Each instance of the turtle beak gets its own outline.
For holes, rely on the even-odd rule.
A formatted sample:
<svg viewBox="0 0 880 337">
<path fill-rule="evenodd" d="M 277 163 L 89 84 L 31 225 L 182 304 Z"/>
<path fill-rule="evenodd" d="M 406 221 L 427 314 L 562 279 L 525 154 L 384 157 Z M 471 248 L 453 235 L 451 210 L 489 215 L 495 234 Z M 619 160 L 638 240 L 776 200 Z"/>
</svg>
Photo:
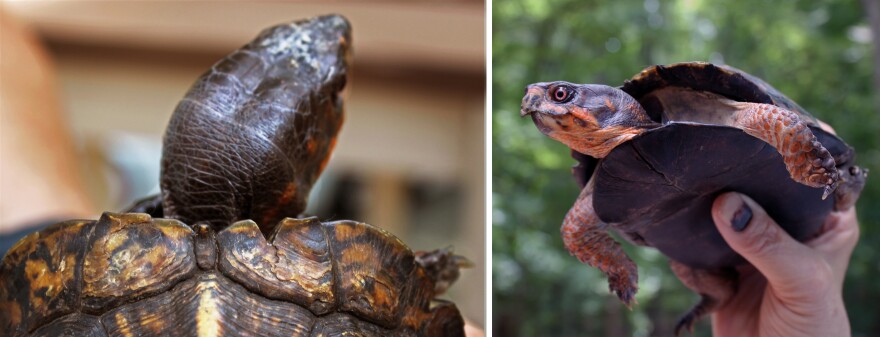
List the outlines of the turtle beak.
<svg viewBox="0 0 880 337">
<path fill-rule="evenodd" d="M 465 257 L 458 255 L 454 255 L 453 260 L 457 267 L 462 268 L 474 268 L 476 265 L 470 260 Z"/>
<path fill-rule="evenodd" d="M 531 114 L 536 111 L 541 101 L 543 94 L 543 89 L 535 84 L 530 84 L 525 89 L 525 94 L 522 100 L 521 107 L 520 116 L 524 117 Z"/>
</svg>

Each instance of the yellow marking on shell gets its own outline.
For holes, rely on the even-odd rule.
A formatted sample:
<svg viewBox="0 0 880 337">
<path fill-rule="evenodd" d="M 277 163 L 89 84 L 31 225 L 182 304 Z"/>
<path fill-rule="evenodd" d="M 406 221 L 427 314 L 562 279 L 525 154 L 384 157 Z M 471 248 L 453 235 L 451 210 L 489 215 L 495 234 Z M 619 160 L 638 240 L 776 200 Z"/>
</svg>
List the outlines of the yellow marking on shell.
<svg viewBox="0 0 880 337">
<path fill-rule="evenodd" d="M 26 261 L 25 266 L 25 273 L 30 283 L 30 302 L 33 307 L 38 308 L 44 306 L 44 298 L 50 298 L 54 296 L 53 290 L 63 287 L 63 276 L 58 273 L 53 273 L 49 271 L 48 266 L 45 261 L 38 259 L 31 259 Z M 43 289 L 47 289 L 45 297 L 37 294 Z"/>
<path fill-rule="evenodd" d="M 191 227 L 188 226 L 179 221 L 170 219 L 157 219 L 153 222 L 158 225 L 157 227 L 165 236 L 174 240 L 179 240 L 194 234 L 194 232 Z"/>
<path fill-rule="evenodd" d="M 355 225 L 340 225 L 335 227 L 335 240 L 340 242 L 344 242 L 348 241 L 352 238 L 354 238 L 364 234 L 366 230 L 365 226 L 359 224 Z"/>
<path fill-rule="evenodd" d="M 116 321 L 116 325 L 120 328 L 119 333 L 126 337 L 133 337 L 134 335 L 130 328 L 130 324 L 122 313 L 117 313 L 114 317 Z"/>
<path fill-rule="evenodd" d="M 391 246 L 399 247 L 410 253 L 409 247 L 398 237 L 381 228 L 372 226 L 364 223 L 355 223 L 353 224 L 340 224 L 336 226 L 334 230 L 335 234 L 335 240 L 341 242 L 346 242 L 359 237 L 370 231 L 377 232 L 376 236 L 388 239 Z"/>
<path fill-rule="evenodd" d="M 346 248 L 342 253 L 340 264 L 346 266 L 358 266 L 360 270 L 354 270 L 350 284 L 355 290 L 354 293 L 361 294 L 360 296 L 369 304 L 371 308 L 393 308 L 397 306 L 398 296 L 395 285 L 382 269 L 381 262 L 377 260 L 378 252 L 375 251 L 375 247 L 367 243 L 352 243 L 350 247 Z M 367 293 L 365 288 L 368 279 L 372 280 L 373 288 L 373 293 Z M 373 272 L 363 272 L 365 271 L 375 271 Z"/>
<path fill-rule="evenodd" d="M 221 335 L 222 328 L 220 325 L 221 315 L 218 309 L 219 305 L 214 297 L 214 291 L 218 289 L 218 286 L 215 275 L 211 274 L 208 280 L 200 282 L 197 287 L 197 290 L 200 294 L 199 304 L 196 317 L 197 333 L 197 337 L 216 337 Z"/>
<path fill-rule="evenodd" d="M 125 243 L 128 239 L 128 231 L 118 231 L 110 234 L 110 235 L 106 242 L 105 246 L 105 250 L 109 252 L 114 251 Z"/>
<path fill-rule="evenodd" d="M 332 300 L 332 284 L 324 281 L 325 277 L 332 272 L 329 265 L 309 263 L 288 263 L 292 258 L 284 256 L 282 250 L 276 248 L 276 256 L 277 260 L 272 266 L 273 275 L 280 281 L 293 282 L 300 286 L 312 298 L 319 298 L 323 301 Z M 292 261 L 295 262 L 303 262 L 301 261 Z"/>
<path fill-rule="evenodd" d="M 379 261 L 375 260 L 378 256 L 377 251 L 376 253 L 373 245 L 366 243 L 353 243 L 343 251 L 341 259 L 344 264 L 350 264 L 354 263 L 372 265 L 377 265 Z"/>
<path fill-rule="evenodd" d="M 98 240 L 87 254 L 85 260 L 83 274 L 85 282 L 82 294 L 87 297 L 107 297 L 126 296 L 165 281 L 164 277 L 170 277 L 174 271 L 182 272 L 179 258 L 189 250 L 184 248 L 188 242 L 185 236 L 192 235 L 192 230 L 181 223 L 171 220 L 160 220 L 147 227 L 140 227 L 119 223 L 112 225 L 111 232 Z M 144 247 L 144 243 L 138 234 L 152 237 L 158 239 L 149 250 Z M 136 214 L 125 214 L 117 217 L 124 220 L 139 220 L 146 217 Z"/>
<path fill-rule="evenodd" d="M 254 221 L 250 220 L 242 220 L 234 223 L 229 227 L 225 231 L 236 234 L 241 234 L 245 233 L 249 237 L 253 238 L 259 231 L 259 227 Z"/>
</svg>

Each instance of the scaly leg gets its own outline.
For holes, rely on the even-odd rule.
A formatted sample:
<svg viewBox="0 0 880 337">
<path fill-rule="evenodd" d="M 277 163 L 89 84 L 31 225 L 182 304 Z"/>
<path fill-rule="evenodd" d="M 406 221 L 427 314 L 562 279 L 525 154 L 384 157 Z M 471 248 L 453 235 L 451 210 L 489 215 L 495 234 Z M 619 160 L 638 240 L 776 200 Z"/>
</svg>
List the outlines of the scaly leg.
<svg viewBox="0 0 880 337">
<path fill-rule="evenodd" d="M 626 255 L 619 243 L 614 240 L 606 231 L 606 226 L 595 213 L 592 200 L 592 184 L 584 188 L 576 202 L 566 215 L 561 230 L 565 246 L 571 254 L 576 257 L 582 262 L 599 269 L 609 277 L 609 289 L 616 294 L 624 304 L 630 308 L 634 301 L 634 296 L 638 288 L 638 282 L 637 268 L 633 261 Z"/>
<path fill-rule="evenodd" d="M 765 104 L 736 102 L 737 109 L 734 119 L 734 126 L 739 127 L 748 134 L 760 139 L 772 146 L 780 153 L 791 176 L 795 181 L 811 187 L 824 187 L 823 200 L 833 192 L 839 183 L 839 176 L 834 159 L 831 155 L 817 139 L 808 126 L 796 113 L 777 106 Z"/>
<path fill-rule="evenodd" d="M 732 269 L 715 270 L 697 269 L 688 267 L 676 261 L 670 260 L 670 267 L 683 284 L 701 296 L 701 300 L 683 316 L 679 319 L 675 329 L 675 336 L 679 336 L 684 329 L 692 333 L 694 325 L 703 317 L 711 313 L 728 300 L 735 294 L 738 276 L 736 271 Z"/>
</svg>

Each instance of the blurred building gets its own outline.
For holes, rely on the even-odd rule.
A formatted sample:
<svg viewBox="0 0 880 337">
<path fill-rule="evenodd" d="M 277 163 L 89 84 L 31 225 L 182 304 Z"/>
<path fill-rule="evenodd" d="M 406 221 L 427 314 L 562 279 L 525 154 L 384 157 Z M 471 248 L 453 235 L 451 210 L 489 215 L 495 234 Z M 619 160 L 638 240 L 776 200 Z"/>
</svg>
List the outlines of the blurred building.
<svg viewBox="0 0 880 337">
<path fill-rule="evenodd" d="M 185 2 L 4 2 L 3 8 L 37 31 L 52 51 L 66 115 L 75 136 L 89 193 L 101 210 L 119 210 L 138 198 L 157 193 L 162 132 L 175 106 L 196 78 L 221 57 L 251 40 L 264 27 L 325 13 L 340 13 L 352 21 L 355 68 L 348 90 L 346 121 L 331 163 L 312 193 L 309 212 L 325 219 L 356 219 L 389 229 L 415 249 L 430 249 L 453 245 L 456 251 L 476 262 L 477 267 L 466 272 L 449 294 L 468 318 L 483 326 L 485 291 L 484 141 L 485 99 L 484 3 L 478 2 L 399 4 L 340 4 Z"/>
</svg>

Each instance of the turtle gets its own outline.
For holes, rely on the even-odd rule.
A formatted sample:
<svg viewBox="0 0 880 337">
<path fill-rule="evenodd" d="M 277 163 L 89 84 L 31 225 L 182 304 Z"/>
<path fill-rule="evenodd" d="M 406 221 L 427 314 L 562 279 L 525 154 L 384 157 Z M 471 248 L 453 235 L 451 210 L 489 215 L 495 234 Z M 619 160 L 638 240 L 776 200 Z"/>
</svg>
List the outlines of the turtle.
<svg viewBox="0 0 880 337">
<path fill-rule="evenodd" d="M 351 64 L 351 28 L 344 16 L 328 15 L 275 26 L 262 31 L 252 42 L 226 56 L 198 79 L 175 109 L 164 137 L 159 196 L 145 198 L 122 213 L 106 212 L 97 220 L 73 220 L 61 222 L 25 237 L 6 253 L 0 265 L 0 336 L 464 336 L 464 321 L 454 303 L 438 298 L 459 276 L 459 268 L 471 263 L 448 248 L 416 253 L 388 231 L 361 222 L 346 220 L 323 222 L 314 217 L 297 217 L 304 209 L 309 190 L 326 165 L 343 120 L 343 91 Z"/>
<path fill-rule="evenodd" d="M 561 81 L 528 84 L 521 106 L 520 116 L 529 116 L 541 133 L 568 146 L 577 164 L 571 170 L 582 190 L 560 227 L 566 249 L 581 261 L 606 273 L 610 289 L 628 308 L 633 305 L 638 287 L 637 267 L 607 230 L 612 229 L 631 243 L 656 248 L 670 259 L 671 268 L 687 287 L 701 295 L 700 301 L 676 323 L 676 336 L 729 299 L 736 292 L 736 267 L 747 262 L 725 243 L 710 217 L 713 200 L 723 192 L 741 192 L 756 200 L 793 238 L 803 241 L 815 236 L 828 212 L 853 207 L 865 183 L 868 171 L 855 165 L 854 149 L 822 127 L 822 123 L 790 99 L 759 78 L 732 67 L 701 62 L 649 66 L 619 87 L 596 84 L 577 84 Z"/>
</svg>

